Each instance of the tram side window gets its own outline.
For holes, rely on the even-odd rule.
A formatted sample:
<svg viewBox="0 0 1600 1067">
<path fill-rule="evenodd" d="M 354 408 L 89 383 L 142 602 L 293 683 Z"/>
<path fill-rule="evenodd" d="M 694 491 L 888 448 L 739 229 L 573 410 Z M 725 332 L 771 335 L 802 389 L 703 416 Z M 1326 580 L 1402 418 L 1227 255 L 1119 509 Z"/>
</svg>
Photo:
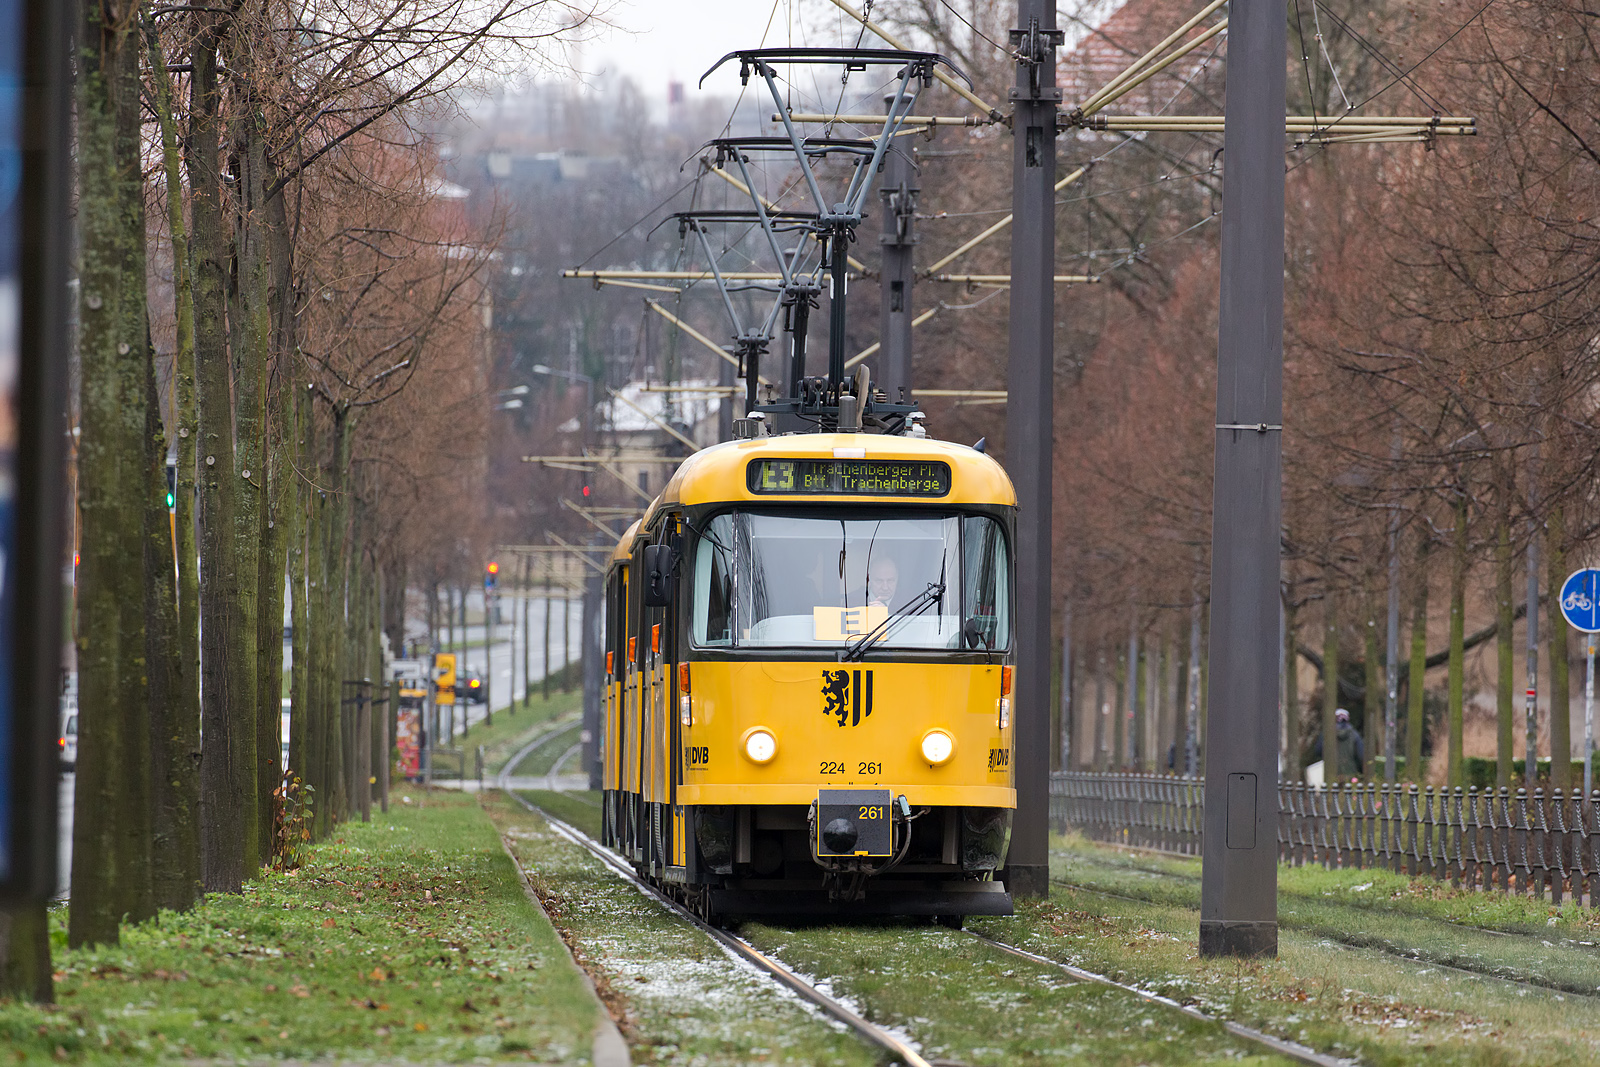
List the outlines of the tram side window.
<svg viewBox="0 0 1600 1067">
<path fill-rule="evenodd" d="M 622 573 L 621 569 L 612 571 L 608 590 L 606 618 L 607 648 L 613 654 L 610 658 L 613 675 L 619 677 L 625 673 L 623 667 L 623 582 Z"/>
<path fill-rule="evenodd" d="M 728 646 L 733 643 L 732 616 L 733 589 L 731 547 L 733 534 L 731 516 L 722 515 L 713 520 L 699 540 L 696 559 L 693 631 L 695 643 L 702 646 Z"/>
<path fill-rule="evenodd" d="M 963 544 L 964 608 L 963 643 L 968 647 L 983 647 L 995 650 L 1005 649 L 1009 646 L 1010 592 L 1005 539 L 999 524 L 988 517 L 964 518 Z"/>
</svg>

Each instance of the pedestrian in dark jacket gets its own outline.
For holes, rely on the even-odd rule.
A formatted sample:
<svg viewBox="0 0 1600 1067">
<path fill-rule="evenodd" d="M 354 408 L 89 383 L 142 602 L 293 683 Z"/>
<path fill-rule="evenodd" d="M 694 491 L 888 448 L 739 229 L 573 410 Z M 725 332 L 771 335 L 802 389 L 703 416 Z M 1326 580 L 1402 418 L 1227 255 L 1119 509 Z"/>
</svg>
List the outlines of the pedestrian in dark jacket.
<svg viewBox="0 0 1600 1067">
<path fill-rule="evenodd" d="M 1364 748 L 1361 735 L 1351 727 L 1349 711 L 1339 707 L 1336 711 L 1336 765 L 1331 774 L 1325 762 L 1324 771 L 1324 781 L 1330 782 L 1336 779 L 1345 779 L 1362 774 L 1364 770 Z M 1318 733 L 1310 754 L 1310 763 L 1324 758 L 1322 736 Z"/>
</svg>

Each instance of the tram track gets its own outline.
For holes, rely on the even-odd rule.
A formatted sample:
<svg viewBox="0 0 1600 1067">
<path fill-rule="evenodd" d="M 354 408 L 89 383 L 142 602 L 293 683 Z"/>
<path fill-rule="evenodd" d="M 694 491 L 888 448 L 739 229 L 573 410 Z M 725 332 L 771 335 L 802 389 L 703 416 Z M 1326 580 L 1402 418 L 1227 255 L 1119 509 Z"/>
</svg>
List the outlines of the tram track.
<svg viewBox="0 0 1600 1067">
<path fill-rule="evenodd" d="M 975 931 L 963 931 L 1002 952 L 1043 965 L 1059 969 L 1078 980 L 1101 984 L 1127 992 L 1143 1000 L 1181 1013 L 1195 1019 L 1218 1024 L 1234 1036 L 1263 1047 L 1278 1054 L 1315 1067 L 1354 1067 L 1356 1061 L 1324 1054 L 1297 1043 L 1276 1037 L 1244 1025 L 1206 1013 L 1194 1007 L 1113 979 L 1107 976 L 1030 951 Z"/>
<path fill-rule="evenodd" d="M 708 923 L 637 875 L 629 864 L 580 829 L 509 789 L 502 790 L 520 806 L 544 819 L 556 833 L 596 858 L 607 870 L 708 937 L 729 953 L 799 996 L 874 1045 L 899 1058 L 908 1067 L 964 1067 L 959 1062 L 945 1059 L 928 1060 L 903 1037 L 862 1017 L 855 1009 L 822 989 L 799 972 L 735 934 Z M 1044 956 L 976 931 L 966 930 L 960 932 L 1000 952 L 1065 973 L 1075 980 L 1103 985 L 1199 1021 L 1216 1024 L 1238 1039 L 1311 1067 L 1352 1067 L 1354 1061 L 1319 1053 L 1312 1049 L 1205 1012 L 1172 999 L 1118 981 L 1106 975 Z"/>
<path fill-rule="evenodd" d="M 581 726 L 581 719 L 576 716 L 569 716 L 552 722 L 509 757 L 496 777 L 497 788 L 505 789 L 513 771 L 535 753 L 556 740 L 571 733 L 575 727 Z M 557 758 L 557 764 L 566 759 L 567 751 Z M 546 777 L 553 775 L 556 763 L 552 765 Z M 581 743 L 577 747 L 581 749 Z"/>
<path fill-rule="evenodd" d="M 723 948 L 813 1004 L 872 1043 L 901 1058 L 908 1067 L 962 1067 L 955 1060 L 927 1060 L 903 1039 L 866 1019 L 780 961 L 759 950 L 741 937 L 709 924 L 638 876 L 627 863 L 583 832 L 513 792 L 506 791 L 520 806 L 541 816 L 559 834 L 588 852 L 623 880 L 717 942 Z M 975 931 L 965 929 L 962 933 L 998 951 L 1063 972 L 1076 980 L 1104 985 L 1197 1020 L 1218 1025 L 1234 1037 L 1311 1067 L 1353 1067 L 1355 1061 L 1332 1056 L 1205 1012 L 1172 999 L 1118 981 L 1106 975 L 1044 956 Z"/>
<path fill-rule="evenodd" d="M 1280 924 L 1291 929 L 1297 928 L 1349 951 L 1366 950 L 1375 951 L 1390 957 L 1454 972 L 1479 979 L 1501 982 L 1543 994 L 1571 995 L 1600 1001 L 1600 991 L 1593 991 L 1566 984 L 1536 981 L 1500 973 L 1488 968 L 1469 967 L 1447 962 L 1419 952 L 1403 949 L 1378 939 L 1336 934 L 1320 927 L 1284 921 L 1280 913 Z M 1175 907 L 1172 901 L 1117 892 L 1052 877 L 1051 884 L 1067 889 L 1115 900 L 1155 907 Z M 1463 924 L 1452 924 L 1476 931 L 1508 937 L 1526 936 Z"/>
<path fill-rule="evenodd" d="M 592 855 L 614 874 L 685 922 L 709 937 L 725 950 L 810 1003 L 867 1041 L 896 1057 L 908 1067 L 965 1067 L 956 1061 L 926 1059 L 908 1042 L 889 1030 L 866 1019 L 843 1001 L 832 996 L 780 961 L 764 953 L 742 938 L 705 922 L 682 905 L 640 878 L 627 863 L 576 827 L 542 809 L 513 791 L 506 788 L 505 793 L 522 807 L 544 819 L 555 832 Z M 516 764 L 508 761 L 507 768 Z"/>
</svg>

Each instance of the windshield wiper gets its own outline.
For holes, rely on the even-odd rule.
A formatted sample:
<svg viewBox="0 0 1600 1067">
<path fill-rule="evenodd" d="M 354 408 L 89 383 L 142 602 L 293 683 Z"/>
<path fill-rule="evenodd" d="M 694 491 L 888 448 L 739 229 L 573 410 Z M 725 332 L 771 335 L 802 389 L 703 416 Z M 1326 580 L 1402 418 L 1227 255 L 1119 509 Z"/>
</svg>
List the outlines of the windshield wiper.
<svg viewBox="0 0 1600 1067">
<path fill-rule="evenodd" d="M 869 632 L 856 639 L 841 656 L 842 661 L 861 659 L 871 647 L 886 637 L 896 622 L 921 613 L 937 601 L 941 601 L 945 590 L 945 584 L 941 582 L 928 585 L 926 589 L 901 608 L 891 614 Z"/>
</svg>

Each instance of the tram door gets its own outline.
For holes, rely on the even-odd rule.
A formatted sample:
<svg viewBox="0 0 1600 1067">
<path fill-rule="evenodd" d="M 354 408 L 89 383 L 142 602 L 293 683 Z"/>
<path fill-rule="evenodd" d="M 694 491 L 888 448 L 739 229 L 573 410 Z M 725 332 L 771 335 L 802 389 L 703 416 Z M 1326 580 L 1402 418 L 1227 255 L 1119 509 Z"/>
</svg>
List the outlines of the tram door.
<svg viewBox="0 0 1600 1067">
<path fill-rule="evenodd" d="M 606 845 L 616 848 L 621 844 L 623 823 L 622 762 L 626 716 L 624 712 L 625 680 L 629 672 L 626 665 L 627 603 L 627 566 L 613 568 L 607 586 L 605 703 L 606 717 L 602 735 L 603 788 L 606 796 L 605 817 Z"/>
<path fill-rule="evenodd" d="M 620 771 L 623 805 L 625 854 L 631 859 L 640 860 L 639 845 L 643 838 L 641 818 L 642 804 L 639 759 L 644 693 L 639 634 L 640 612 L 638 585 L 630 580 L 634 569 L 629 566 L 622 593 L 626 617 L 625 632 L 622 725 L 623 743 L 620 748 Z"/>
</svg>

